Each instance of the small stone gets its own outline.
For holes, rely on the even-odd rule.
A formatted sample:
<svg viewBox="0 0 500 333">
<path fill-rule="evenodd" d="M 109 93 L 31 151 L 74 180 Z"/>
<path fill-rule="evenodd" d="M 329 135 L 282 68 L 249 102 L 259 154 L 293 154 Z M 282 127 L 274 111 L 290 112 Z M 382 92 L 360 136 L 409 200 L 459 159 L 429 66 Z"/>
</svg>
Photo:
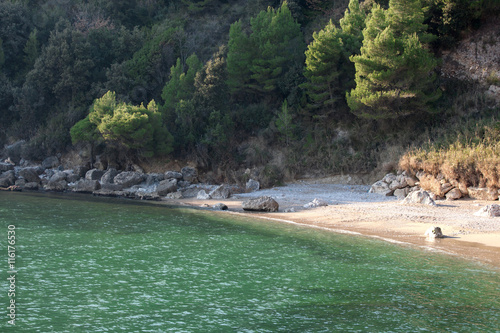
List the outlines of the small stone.
<svg viewBox="0 0 500 333">
<path fill-rule="evenodd" d="M 227 204 L 226 206 L 224 203 L 219 203 L 211 207 L 214 209 L 219 210 L 228 210 Z"/>
<path fill-rule="evenodd" d="M 316 198 L 311 202 L 309 203 L 304 205 L 304 208 L 312 208 L 319 207 L 328 206 L 328 203 L 325 201 L 321 199 Z"/>
<path fill-rule="evenodd" d="M 438 238 L 443 238 L 444 236 L 440 227 L 429 227 L 431 228 L 427 229 L 424 235 L 431 239 Z"/>
</svg>

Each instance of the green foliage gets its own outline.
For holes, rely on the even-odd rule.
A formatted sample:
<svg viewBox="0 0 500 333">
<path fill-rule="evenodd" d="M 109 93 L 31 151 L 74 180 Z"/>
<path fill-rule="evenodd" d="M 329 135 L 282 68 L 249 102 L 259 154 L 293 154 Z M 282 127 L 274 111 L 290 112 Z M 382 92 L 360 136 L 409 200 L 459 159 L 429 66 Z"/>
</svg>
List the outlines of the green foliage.
<svg viewBox="0 0 500 333">
<path fill-rule="evenodd" d="M 354 67 L 350 61 L 349 56 L 359 54 L 363 38 L 362 31 L 365 25 L 365 14 L 360 8 L 358 0 L 351 0 L 343 18 L 340 21 L 341 29 L 336 28 L 331 20 L 323 29 L 313 34 L 313 41 L 308 47 L 306 53 L 306 65 L 304 74 L 309 81 L 303 85 L 307 90 L 309 98 L 308 108 L 322 108 L 324 113 L 332 113 L 340 100 L 344 101 L 345 92 L 353 87 Z"/>
<path fill-rule="evenodd" d="M 146 109 L 142 104 L 139 106 L 116 102 L 115 92 L 107 92 L 102 98 L 96 99 L 87 120 L 85 119 L 77 123 L 71 130 L 72 137 L 74 141 L 92 141 L 96 138 L 93 135 L 87 136 L 81 132 L 86 129 L 90 131 L 94 125 L 100 135 L 108 144 L 112 144 L 128 151 L 139 153 L 143 156 L 164 155 L 170 153 L 172 149 L 173 138 L 162 124 L 161 114 L 158 109 L 154 100 L 149 103 Z"/>
<path fill-rule="evenodd" d="M 184 101 L 190 100 L 193 96 L 195 89 L 194 84 L 196 73 L 202 68 L 202 64 L 199 60 L 195 53 L 186 59 L 186 63 L 182 65 L 181 58 L 177 59 L 176 65 L 171 67 L 170 72 L 170 79 L 164 87 L 161 96 L 165 103 L 163 104 L 162 111 L 166 119 L 172 119 L 174 112 L 180 107 L 180 104 Z M 188 69 L 185 71 L 185 66 Z"/>
<path fill-rule="evenodd" d="M 253 46 L 247 34 L 243 31 L 242 22 L 238 21 L 230 25 L 227 60 L 228 79 L 227 83 L 233 94 L 239 91 L 244 90 L 250 80 L 251 72 L 250 68 L 252 60 L 256 57 L 256 50 Z"/>
<path fill-rule="evenodd" d="M 280 114 L 279 112 L 275 123 L 277 128 L 281 135 L 281 141 L 285 143 L 287 147 L 291 142 L 294 138 L 294 130 L 296 126 L 293 123 L 292 118 L 292 114 L 290 113 L 287 101 L 285 100 L 282 105 Z"/>
<path fill-rule="evenodd" d="M 238 22 L 232 25 L 228 47 L 228 71 L 230 85 L 233 91 L 243 91 L 248 90 L 261 95 L 276 92 L 281 81 L 290 70 L 298 63 L 302 63 L 305 46 L 300 26 L 293 18 L 285 1 L 278 10 L 269 7 L 267 11 L 262 11 L 255 17 L 251 19 L 251 33 L 248 37 L 242 30 L 242 23 Z"/>
<path fill-rule="evenodd" d="M 5 61 L 5 55 L 3 49 L 3 41 L 0 37 L 0 70 L 3 65 Z"/>
<path fill-rule="evenodd" d="M 71 128 L 70 133 L 72 142 L 74 145 L 81 142 L 88 143 L 93 143 L 99 139 L 99 133 L 95 124 L 90 121 L 89 116 L 88 116 L 78 122 Z"/>
<path fill-rule="evenodd" d="M 30 33 L 29 38 L 24 48 L 24 54 L 25 52 L 24 61 L 29 69 L 33 67 L 35 62 L 38 57 L 39 49 L 39 44 L 37 38 L 37 34 L 38 32 L 36 28 Z"/>
<path fill-rule="evenodd" d="M 308 47 L 305 53 L 306 57 L 306 66 L 304 74 L 309 81 L 304 85 L 311 102 L 308 107 L 323 107 L 334 104 L 338 100 L 340 96 L 339 92 L 342 88 L 338 79 L 340 75 L 341 67 L 341 59 L 344 55 L 342 36 L 342 32 L 333 25 L 331 20 L 328 25 L 322 30 L 313 34 L 313 41 Z"/>
<path fill-rule="evenodd" d="M 360 55 L 350 57 L 356 68 L 356 88 L 347 94 L 347 101 L 352 112 L 359 117 L 368 118 L 395 118 L 412 114 L 432 111 L 430 104 L 440 97 L 440 92 L 435 84 L 436 76 L 433 71 L 437 65 L 437 61 L 431 53 L 425 49 L 419 39 L 418 34 L 422 32 L 423 26 L 418 20 L 423 21 L 423 15 L 410 15 L 407 24 L 399 25 L 396 13 L 404 16 L 404 12 L 398 12 L 390 6 L 394 6 L 398 11 L 402 8 L 417 8 L 418 0 L 414 0 L 411 6 L 406 2 L 405 6 L 401 6 L 402 0 L 391 0 L 389 10 L 385 11 L 376 5 L 373 9 L 364 29 L 364 40 Z M 395 29 L 399 26 L 403 31 Z"/>
<path fill-rule="evenodd" d="M 431 32 L 438 36 L 438 44 L 447 47 L 452 47 L 460 37 L 460 35 L 463 31 L 475 26 L 478 23 L 481 16 L 490 12 L 494 13 L 494 5 L 487 6 L 488 1 L 482 0 L 425 0 L 421 1 L 426 5 L 427 22 Z M 497 2 L 496 9 L 500 7 L 497 0 L 492 0 Z"/>
</svg>

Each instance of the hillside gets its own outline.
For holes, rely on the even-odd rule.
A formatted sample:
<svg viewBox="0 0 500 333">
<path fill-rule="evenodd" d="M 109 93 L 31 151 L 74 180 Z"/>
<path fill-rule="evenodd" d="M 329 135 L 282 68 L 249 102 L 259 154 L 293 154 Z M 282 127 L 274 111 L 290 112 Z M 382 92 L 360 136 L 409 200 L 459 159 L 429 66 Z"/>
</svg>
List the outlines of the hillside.
<svg viewBox="0 0 500 333">
<path fill-rule="evenodd" d="M 0 146 L 5 146 L 3 155 L 18 164 L 21 159 L 36 161 L 61 153 L 68 166 L 97 163 L 104 168 L 110 166 L 126 169 L 135 164 L 147 170 L 163 169 L 168 166 L 192 164 L 214 181 L 244 181 L 247 168 L 268 187 L 289 178 L 323 176 L 347 172 L 380 174 L 398 169 L 399 160 L 409 150 L 431 145 L 442 147 L 455 142 L 459 138 L 484 137 L 485 128 L 494 128 L 498 114 L 499 74 L 499 4 L 495 0 L 350 1 L 288 0 L 230 1 L 220 0 L 144 1 L 128 0 L 107 2 L 66 0 L 48 1 L 15 1 L 0 3 Z"/>
</svg>

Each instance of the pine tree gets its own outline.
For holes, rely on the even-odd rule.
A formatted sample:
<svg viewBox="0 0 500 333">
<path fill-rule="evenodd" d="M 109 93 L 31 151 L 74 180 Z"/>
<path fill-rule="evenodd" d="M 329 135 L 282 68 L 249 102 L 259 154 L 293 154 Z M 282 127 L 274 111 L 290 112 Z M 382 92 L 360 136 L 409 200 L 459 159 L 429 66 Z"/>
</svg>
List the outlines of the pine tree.
<svg viewBox="0 0 500 333">
<path fill-rule="evenodd" d="M 334 111 L 333 107 L 336 102 L 345 98 L 345 92 L 354 87 L 353 79 L 355 71 L 353 63 L 348 59 L 352 55 L 359 54 L 363 38 L 362 31 L 365 26 L 365 14 L 360 8 L 358 0 L 351 0 L 343 18 L 340 21 L 341 29 L 336 28 L 331 21 L 320 31 L 313 34 L 313 41 L 308 47 L 306 53 L 306 66 L 304 74 L 309 81 L 302 86 L 306 88 L 310 101 L 308 106 L 313 108 L 322 107 L 329 107 L 330 112 Z"/>
<path fill-rule="evenodd" d="M 344 48 L 346 52 L 350 55 L 359 54 L 363 39 L 363 30 L 365 27 L 366 14 L 360 7 L 359 0 L 350 0 L 348 7 L 345 12 L 344 17 L 339 21 L 341 29 L 343 33 L 343 38 Z"/>
<path fill-rule="evenodd" d="M 252 33 L 251 37 L 259 51 L 259 56 L 255 58 L 251 66 L 252 76 L 256 83 L 251 87 L 257 91 L 268 92 L 276 90 L 279 78 L 290 69 L 292 63 L 296 62 L 299 53 L 300 55 L 304 48 L 300 26 L 293 18 L 286 2 L 283 2 L 282 6 L 277 11 L 270 7 L 266 12 L 262 11 L 255 18 L 251 19 Z"/>
<path fill-rule="evenodd" d="M 243 30 L 241 21 L 237 21 L 230 26 L 227 61 L 228 78 L 227 83 L 232 93 L 240 92 L 246 90 L 251 75 L 251 71 L 250 69 L 252 61 L 256 56 L 256 49 L 252 44 L 249 37 Z"/>
<path fill-rule="evenodd" d="M 306 57 L 306 67 L 304 73 L 308 81 L 304 86 L 311 101 L 309 106 L 314 108 L 326 106 L 335 103 L 341 95 L 338 93 L 340 88 L 339 76 L 341 68 L 339 68 L 343 54 L 343 44 L 341 31 L 334 26 L 331 20 L 323 30 L 313 33 L 313 41 L 308 47 L 305 53 Z"/>
<path fill-rule="evenodd" d="M 408 13 L 409 21 L 401 25 L 395 15 L 405 15 L 403 9 L 423 11 L 421 7 L 417 7 L 414 3 L 421 3 L 417 0 L 412 0 L 412 5 L 400 5 L 404 0 L 391 0 L 390 5 L 395 7 L 385 11 L 378 6 L 374 7 L 363 31 L 364 39 L 360 55 L 351 57 L 356 69 L 356 88 L 347 94 L 347 101 L 352 113 L 360 117 L 369 118 L 395 118 L 421 112 L 433 110 L 429 104 L 439 98 L 440 93 L 435 84 L 436 75 L 432 72 L 437 64 L 437 60 L 420 42 L 418 35 L 422 28 L 423 17 L 412 13 Z"/>
<path fill-rule="evenodd" d="M 266 11 L 262 11 L 255 17 L 251 19 L 251 32 L 249 36 L 243 31 L 241 22 L 234 23 L 231 27 L 228 48 L 228 63 L 229 85 L 233 94 L 240 92 L 250 91 L 257 95 L 266 95 L 273 96 L 269 93 L 278 91 L 279 86 L 290 71 L 303 63 L 303 53 L 305 46 L 300 26 L 293 18 L 285 0 L 280 8 L 276 10 L 270 7 Z"/>
<path fill-rule="evenodd" d="M 25 52 L 24 61 L 28 68 L 32 68 L 35 62 L 38 57 L 38 51 L 39 45 L 38 47 L 37 33 L 38 33 L 36 28 L 30 33 L 29 38 L 24 48 L 24 54 Z"/>
</svg>

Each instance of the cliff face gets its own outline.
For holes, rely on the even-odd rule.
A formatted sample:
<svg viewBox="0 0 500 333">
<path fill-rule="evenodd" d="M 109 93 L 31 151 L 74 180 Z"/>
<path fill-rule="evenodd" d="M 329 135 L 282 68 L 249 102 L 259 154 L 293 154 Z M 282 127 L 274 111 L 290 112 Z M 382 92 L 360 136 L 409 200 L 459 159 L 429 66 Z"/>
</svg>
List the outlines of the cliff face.
<svg viewBox="0 0 500 333">
<path fill-rule="evenodd" d="M 443 57 L 442 76 L 446 78 L 452 78 L 477 83 L 484 86 L 490 96 L 500 102 L 500 19 L 497 18 L 489 22 L 460 42 L 455 49 L 444 53 Z"/>
</svg>

